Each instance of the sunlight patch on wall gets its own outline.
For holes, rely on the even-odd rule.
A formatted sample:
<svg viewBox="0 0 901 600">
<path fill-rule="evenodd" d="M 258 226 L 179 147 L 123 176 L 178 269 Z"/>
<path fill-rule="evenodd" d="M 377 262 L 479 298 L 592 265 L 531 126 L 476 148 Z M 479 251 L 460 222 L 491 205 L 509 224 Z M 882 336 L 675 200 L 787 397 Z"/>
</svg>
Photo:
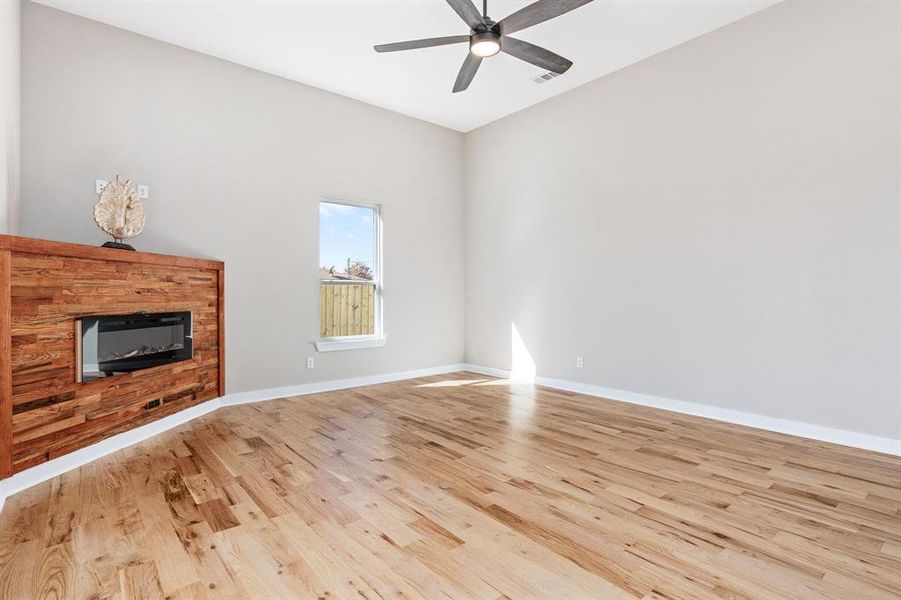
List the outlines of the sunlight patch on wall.
<svg viewBox="0 0 901 600">
<path fill-rule="evenodd" d="M 536 374 L 536 365 L 517 328 L 515 323 L 511 323 L 511 354 L 512 360 L 511 381 L 522 383 L 534 383 Z"/>
</svg>

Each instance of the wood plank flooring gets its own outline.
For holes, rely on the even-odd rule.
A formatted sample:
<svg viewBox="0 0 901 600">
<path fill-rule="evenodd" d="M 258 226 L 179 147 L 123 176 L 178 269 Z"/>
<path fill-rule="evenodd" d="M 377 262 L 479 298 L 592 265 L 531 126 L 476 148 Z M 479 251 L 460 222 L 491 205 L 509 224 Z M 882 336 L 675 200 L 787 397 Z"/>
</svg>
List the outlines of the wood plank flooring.
<svg viewBox="0 0 901 600">
<path fill-rule="evenodd" d="M 898 598 L 901 594 L 901 459 L 632 405 L 459 373 L 429 378 L 227 408 L 9 498 L 0 518 L 0 598 L 16 600 L 35 598 L 316 598 L 554 598 L 691 598 Z"/>
</svg>

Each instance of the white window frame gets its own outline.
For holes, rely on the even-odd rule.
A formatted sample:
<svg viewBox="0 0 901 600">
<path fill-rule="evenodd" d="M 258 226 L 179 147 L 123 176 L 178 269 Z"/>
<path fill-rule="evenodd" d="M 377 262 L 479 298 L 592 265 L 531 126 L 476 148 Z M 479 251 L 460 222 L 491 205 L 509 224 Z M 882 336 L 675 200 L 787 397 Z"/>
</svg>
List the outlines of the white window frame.
<svg viewBox="0 0 901 600">
<path fill-rule="evenodd" d="M 374 333 L 369 335 L 337 336 L 316 339 L 315 345 L 317 352 L 325 352 L 379 347 L 384 346 L 386 342 L 383 327 L 382 279 L 383 274 L 382 255 L 382 233 L 383 227 L 380 204 L 365 203 L 325 197 L 321 197 L 316 205 L 319 209 L 322 202 L 371 209 L 373 213 L 373 236 L 374 240 L 373 257 L 373 269 L 374 322 Z M 317 302 L 317 332 L 321 321 L 321 302 Z M 317 281 L 322 282 L 318 275 L 321 259 L 321 254 L 317 263 Z M 321 253 L 321 239 L 317 249 Z"/>
</svg>

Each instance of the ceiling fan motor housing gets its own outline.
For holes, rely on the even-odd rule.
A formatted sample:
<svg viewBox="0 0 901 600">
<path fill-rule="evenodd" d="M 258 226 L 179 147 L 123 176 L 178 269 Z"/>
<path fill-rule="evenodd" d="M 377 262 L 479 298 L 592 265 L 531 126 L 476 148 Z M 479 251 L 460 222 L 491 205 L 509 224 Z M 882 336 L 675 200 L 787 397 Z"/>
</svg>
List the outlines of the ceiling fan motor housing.
<svg viewBox="0 0 901 600">
<path fill-rule="evenodd" d="M 474 33 L 470 39 L 470 51 L 477 56 L 482 57 L 492 56 L 498 53 L 501 48 L 501 36 L 497 33 L 493 31 L 483 31 Z"/>
</svg>

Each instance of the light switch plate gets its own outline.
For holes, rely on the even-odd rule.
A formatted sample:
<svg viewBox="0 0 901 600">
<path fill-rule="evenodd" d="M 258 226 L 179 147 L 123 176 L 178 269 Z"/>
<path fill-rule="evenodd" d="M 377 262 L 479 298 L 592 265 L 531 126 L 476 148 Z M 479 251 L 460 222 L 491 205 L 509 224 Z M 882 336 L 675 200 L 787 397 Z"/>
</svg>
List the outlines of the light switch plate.
<svg viewBox="0 0 901 600">
<path fill-rule="evenodd" d="M 138 185 L 137 188 L 138 197 L 141 199 L 149 199 L 149 186 L 145 185 Z"/>
<path fill-rule="evenodd" d="M 98 195 L 102 193 L 104 189 L 108 184 L 109 182 L 106 180 L 95 180 L 95 191 Z"/>
</svg>

